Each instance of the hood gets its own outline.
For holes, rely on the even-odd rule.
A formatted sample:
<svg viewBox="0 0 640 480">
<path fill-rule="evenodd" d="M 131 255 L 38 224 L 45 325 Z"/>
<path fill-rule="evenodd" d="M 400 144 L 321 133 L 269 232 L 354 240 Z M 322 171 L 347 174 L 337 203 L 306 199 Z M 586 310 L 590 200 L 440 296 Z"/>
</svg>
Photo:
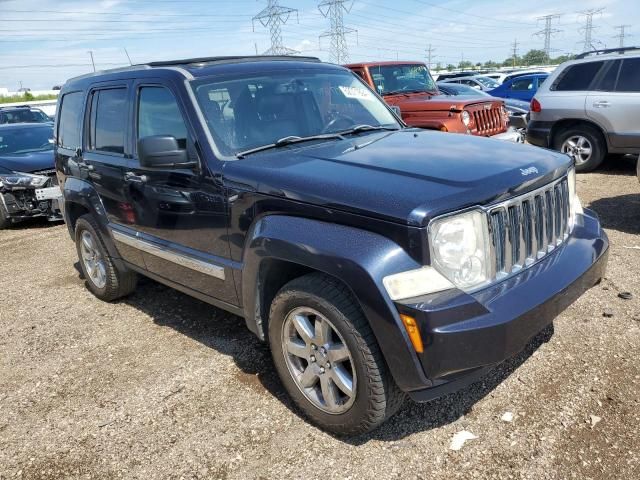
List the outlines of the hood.
<svg viewBox="0 0 640 480">
<path fill-rule="evenodd" d="M 436 95 L 418 93 L 420 94 L 415 94 L 395 95 L 384 97 L 389 104 L 399 106 L 402 112 L 439 111 L 461 111 L 470 105 L 489 103 L 502 102 L 502 99 L 488 97 L 486 96 L 466 96 L 462 95 L 452 96 L 440 94 Z"/>
<path fill-rule="evenodd" d="M 517 108 L 524 110 L 528 112 L 530 109 L 530 103 L 522 100 L 514 99 L 501 99 L 504 100 L 506 106 Z"/>
<path fill-rule="evenodd" d="M 434 216 L 472 206 L 490 203 L 534 189 L 561 176 L 571 163 L 569 157 L 549 150 L 476 136 L 410 129 L 397 132 L 371 133 L 348 140 L 329 141 L 310 146 L 265 151 L 237 161 L 226 162 L 224 169 L 225 180 L 252 188 L 266 195 L 275 196 L 414 226 L 424 226 Z"/>
<path fill-rule="evenodd" d="M 12 171 L 30 173 L 42 170 L 50 170 L 54 169 L 54 150 L 49 150 L 47 151 L 41 151 L 22 154 L 6 155 L 0 155 L 0 166 Z"/>
</svg>

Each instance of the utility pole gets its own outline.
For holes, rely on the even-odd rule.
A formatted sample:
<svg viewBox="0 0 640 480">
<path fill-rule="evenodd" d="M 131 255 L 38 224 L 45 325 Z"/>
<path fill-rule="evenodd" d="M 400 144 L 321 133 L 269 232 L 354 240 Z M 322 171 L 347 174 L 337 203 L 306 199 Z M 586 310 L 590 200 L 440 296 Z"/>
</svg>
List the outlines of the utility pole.
<svg viewBox="0 0 640 480">
<path fill-rule="evenodd" d="M 278 0 L 267 0 L 267 7 L 252 18 L 252 22 L 255 32 L 255 22 L 257 21 L 261 23 L 264 28 L 269 27 L 271 38 L 271 47 L 263 54 L 268 55 L 290 55 L 298 52 L 288 48 L 283 45 L 281 26 L 286 24 L 292 14 L 295 13 L 297 18 L 298 10 L 278 5 Z"/>
<path fill-rule="evenodd" d="M 90 56 L 94 72 L 96 71 L 94 59 L 93 55 L 93 51 L 88 51 L 88 52 Z"/>
<path fill-rule="evenodd" d="M 544 46 L 545 56 L 548 64 L 550 57 L 551 48 L 550 44 L 551 38 L 554 34 L 561 32 L 562 31 L 558 29 L 552 28 L 552 23 L 553 19 L 559 19 L 561 15 L 559 14 L 552 14 L 536 18 L 538 21 L 545 20 L 545 28 L 533 34 L 539 37 L 544 35 Z"/>
<path fill-rule="evenodd" d="M 325 0 L 319 2 L 318 9 L 322 15 L 330 20 L 330 29 L 319 36 L 319 41 L 325 37 L 330 37 L 330 57 L 331 61 L 338 64 L 347 62 L 349 56 L 346 35 L 351 33 L 358 32 L 354 29 L 350 28 L 344 26 L 344 12 L 349 13 L 354 3 L 350 0 Z"/>
<path fill-rule="evenodd" d="M 518 44 L 517 38 L 516 38 L 511 46 L 512 46 L 512 66 L 514 67 L 516 66 L 516 62 L 518 49 L 519 42 Z"/>
<path fill-rule="evenodd" d="M 600 8 L 598 9 L 591 9 L 580 12 L 579 11 L 580 15 L 584 15 L 586 20 L 585 26 L 579 30 L 585 33 L 583 51 L 586 52 L 586 51 L 595 50 L 592 41 L 592 32 L 596 27 L 593 26 L 593 16 L 602 12 L 605 8 Z"/>
<path fill-rule="evenodd" d="M 437 56 L 432 53 L 434 53 L 436 49 L 431 46 L 433 45 L 429 44 L 428 49 L 426 49 L 427 57 L 427 64 L 430 71 L 432 67 L 432 59 L 436 57 Z"/>
<path fill-rule="evenodd" d="M 619 47 L 622 48 L 624 47 L 624 40 L 626 36 L 632 36 L 624 31 L 627 27 L 631 28 L 631 25 L 619 25 L 614 27 L 615 29 L 620 31 L 620 33 L 619 34 L 614 36 L 613 38 L 618 38 L 619 40 Z"/>
</svg>

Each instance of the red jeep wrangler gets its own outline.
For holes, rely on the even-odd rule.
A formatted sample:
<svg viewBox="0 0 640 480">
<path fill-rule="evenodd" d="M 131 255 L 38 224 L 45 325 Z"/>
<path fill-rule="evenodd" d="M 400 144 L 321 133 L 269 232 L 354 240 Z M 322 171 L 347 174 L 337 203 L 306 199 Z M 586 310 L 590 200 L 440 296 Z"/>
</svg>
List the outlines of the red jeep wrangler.
<svg viewBox="0 0 640 480">
<path fill-rule="evenodd" d="M 521 135 L 509 126 L 509 119 L 502 100 L 479 96 L 441 96 L 425 64 L 420 62 L 377 62 L 344 65 L 357 74 L 377 92 L 390 106 L 398 107 L 403 120 L 410 126 L 456 133 L 464 133 L 481 136 L 487 136 L 516 142 L 521 141 Z"/>
</svg>

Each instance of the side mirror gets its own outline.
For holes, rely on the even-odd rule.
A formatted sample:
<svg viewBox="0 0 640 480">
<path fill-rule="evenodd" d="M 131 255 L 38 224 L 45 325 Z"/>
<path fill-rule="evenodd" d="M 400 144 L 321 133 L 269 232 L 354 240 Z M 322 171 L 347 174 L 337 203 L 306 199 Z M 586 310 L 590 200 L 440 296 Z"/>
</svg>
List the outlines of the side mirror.
<svg viewBox="0 0 640 480">
<path fill-rule="evenodd" d="M 141 167 L 152 168 L 192 168 L 196 166 L 196 162 L 189 161 L 186 150 L 179 147 L 177 139 L 175 137 L 167 135 L 159 135 L 155 136 L 150 136 L 139 139 L 137 145 L 138 156 Z"/>
<path fill-rule="evenodd" d="M 402 118 L 401 111 L 400 107 L 396 105 L 390 105 L 389 107 L 398 117 Z"/>
</svg>

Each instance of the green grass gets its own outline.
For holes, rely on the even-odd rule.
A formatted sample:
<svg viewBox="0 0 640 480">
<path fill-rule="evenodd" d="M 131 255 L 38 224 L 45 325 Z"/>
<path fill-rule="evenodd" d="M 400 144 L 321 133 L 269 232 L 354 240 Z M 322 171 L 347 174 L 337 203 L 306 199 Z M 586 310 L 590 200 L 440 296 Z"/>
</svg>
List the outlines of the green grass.
<svg viewBox="0 0 640 480">
<path fill-rule="evenodd" d="M 21 95 L 5 96 L 0 96 L 0 104 L 13 103 L 33 101 L 49 100 L 53 100 L 57 99 L 57 95 L 51 95 L 53 94 L 45 95 L 39 95 L 35 96 L 27 92 L 27 93 Z"/>
</svg>

